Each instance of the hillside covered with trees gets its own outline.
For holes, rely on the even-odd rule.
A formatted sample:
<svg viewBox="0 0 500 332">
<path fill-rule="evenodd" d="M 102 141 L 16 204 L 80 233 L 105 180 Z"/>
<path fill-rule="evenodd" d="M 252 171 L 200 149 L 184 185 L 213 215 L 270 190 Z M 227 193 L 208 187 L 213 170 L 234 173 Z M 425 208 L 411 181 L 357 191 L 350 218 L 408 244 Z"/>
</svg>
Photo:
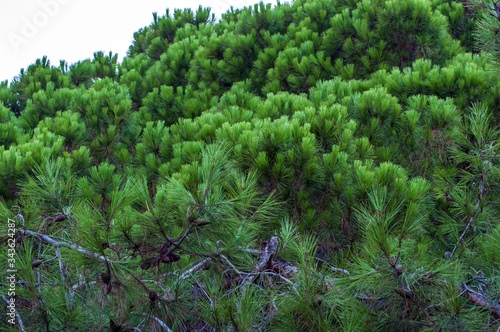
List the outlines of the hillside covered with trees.
<svg viewBox="0 0 500 332">
<path fill-rule="evenodd" d="M 226 12 L 218 23 L 207 8 L 153 14 L 153 23 L 136 32 L 126 58 L 119 64 L 117 54 L 94 53 L 94 58 L 74 63 L 51 64 L 44 56 L 11 81 L 0 83 L 0 162 L 1 266 L 3 273 L 15 264 L 15 312 L 9 310 L 9 279 L 1 278 L 1 331 L 495 331 L 500 328 L 500 78 L 500 4 L 489 2 L 422 0 L 295 0 L 292 4 L 260 5 Z M 7 230 L 16 225 L 15 236 Z"/>
</svg>

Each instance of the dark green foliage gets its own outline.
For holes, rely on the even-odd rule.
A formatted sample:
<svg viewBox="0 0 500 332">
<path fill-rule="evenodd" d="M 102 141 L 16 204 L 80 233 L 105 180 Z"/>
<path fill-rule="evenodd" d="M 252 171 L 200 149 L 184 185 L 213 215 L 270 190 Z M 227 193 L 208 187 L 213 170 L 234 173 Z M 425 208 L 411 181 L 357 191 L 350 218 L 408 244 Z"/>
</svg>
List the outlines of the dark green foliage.
<svg viewBox="0 0 500 332">
<path fill-rule="evenodd" d="M 70 75 L 71 83 L 77 87 L 82 84 L 88 87 L 92 84 L 92 79 L 94 76 L 95 68 L 89 60 L 84 60 L 86 61 L 76 63 L 70 67 Z"/>
<path fill-rule="evenodd" d="M 9 104 L 12 108 L 13 112 L 18 116 L 25 108 L 29 99 L 33 98 L 34 93 L 45 90 L 50 83 L 54 89 L 69 87 L 69 77 L 64 76 L 60 68 L 52 67 L 46 57 L 41 58 L 43 59 L 37 59 L 36 63 L 28 67 L 26 71 L 22 69 L 19 76 L 14 79 L 10 86 L 11 93 L 15 96 L 17 96 L 17 100 L 14 103 L 13 99 Z"/>
<path fill-rule="evenodd" d="M 468 52 L 472 52 L 476 51 L 474 48 L 474 44 L 472 36 L 473 34 L 475 22 L 475 17 L 477 14 L 477 10 L 471 7 L 468 1 L 449 2 L 441 1 L 433 1 L 432 6 L 448 18 L 450 31 L 453 38 L 460 40 L 461 44 L 466 50 Z"/>
<path fill-rule="evenodd" d="M 8 149 L 11 144 L 15 144 L 22 131 L 17 127 L 17 120 L 12 112 L 7 108 L 0 104 L 0 132 L 1 136 L 0 137 L 0 141 L 1 145 Z"/>
</svg>

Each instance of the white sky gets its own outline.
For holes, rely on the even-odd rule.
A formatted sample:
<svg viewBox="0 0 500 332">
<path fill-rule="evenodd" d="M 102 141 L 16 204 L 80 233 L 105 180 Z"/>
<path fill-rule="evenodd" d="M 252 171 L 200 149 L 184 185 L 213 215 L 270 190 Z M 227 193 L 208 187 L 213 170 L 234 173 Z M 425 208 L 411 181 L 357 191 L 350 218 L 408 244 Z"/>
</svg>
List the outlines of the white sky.
<svg viewBox="0 0 500 332">
<path fill-rule="evenodd" d="M 59 66 L 59 60 L 65 60 L 70 64 L 93 57 L 93 53 L 98 51 L 118 53 L 119 61 L 121 62 L 133 40 L 133 33 L 143 27 L 150 25 L 153 19 L 152 12 L 157 12 L 159 17 L 164 15 L 168 7 L 172 16 L 174 8 L 190 8 L 195 12 L 199 5 L 210 8 L 218 20 L 232 5 L 235 9 L 253 5 L 260 0 L 185 0 L 181 1 L 163 0 L 6 0 L 0 0 L 0 81 L 11 80 L 19 74 L 21 68 L 25 68 L 46 54 L 52 65 Z M 274 8 L 276 0 L 264 0 L 263 3 L 272 3 Z"/>
</svg>

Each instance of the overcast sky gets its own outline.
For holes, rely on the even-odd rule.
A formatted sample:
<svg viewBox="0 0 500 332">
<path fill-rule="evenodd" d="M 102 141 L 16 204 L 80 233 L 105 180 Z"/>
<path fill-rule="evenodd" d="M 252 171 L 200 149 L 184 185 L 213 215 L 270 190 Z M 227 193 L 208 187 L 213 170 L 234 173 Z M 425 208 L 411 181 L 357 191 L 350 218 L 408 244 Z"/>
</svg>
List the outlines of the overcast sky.
<svg viewBox="0 0 500 332">
<path fill-rule="evenodd" d="M 11 0 L 0 0 L 0 81 L 11 80 L 19 74 L 21 68 L 26 68 L 44 55 L 48 57 L 52 65 L 59 66 L 59 60 L 66 60 L 69 64 L 93 57 L 93 53 L 98 51 L 118 53 L 120 63 L 133 40 L 133 33 L 152 22 L 152 13 L 157 12 L 159 16 L 163 16 L 169 7 L 171 15 L 175 8 L 190 8 L 194 11 L 200 6 L 209 7 L 218 20 L 230 7 L 241 8 L 260 2 L 259 0 L 185 0 L 181 1 L 163 0 Z M 264 3 L 276 4 L 276 0 L 265 0 Z"/>
</svg>

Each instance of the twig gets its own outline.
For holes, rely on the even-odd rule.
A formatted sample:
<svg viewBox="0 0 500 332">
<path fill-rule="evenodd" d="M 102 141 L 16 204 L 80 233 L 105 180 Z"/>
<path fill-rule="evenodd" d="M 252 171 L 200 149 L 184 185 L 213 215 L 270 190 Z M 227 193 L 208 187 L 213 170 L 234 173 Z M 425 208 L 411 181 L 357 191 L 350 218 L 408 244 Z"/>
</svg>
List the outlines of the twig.
<svg viewBox="0 0 500 332">
<path fill-rule="evenodd" d="M 244 285 L 248 285 L 252 283 L 256 278 L 259 275 L 269 268 L 267 267 L 274 264 L 276 268 L 277 263 L 273 261 L 274 256 L 277 250 L 279 242 L 278 237 L 274 236 L 268 240 L 263 248 L 262 247 L 261 255 L 256 265 L 256 273 L 252 274 L 241 283 Z M 290 281 L 280 274 L 282 273 L 277 273 L 286 281 Z M 296 269 L 296 267 L 292 266 L 294 272 Z M 242 287 L 245 289 L 245 286 Z"/>
<path fill-rule="evenodd" d="M 62 261 L 61 254 L 58 246 L 55 246 L 54 249 L 59 262 L 59 267 L 61 275 L 62 281 L 64 288 L 66 288 L 66 284 L 64 272 L 64 267 Z M 69 301 L 71 299 L 68 297 L 67 296 L 66 301 L 68 310 L 70 310 L 70 305 Z"/>
<path fill-rule="evenodd" d="M 40 271 L 37 267 L 37 279 L 38 283 L 37 287 L 38 291 L 38 298 L 41 299 L 41 276 Z"/>
<path fill-rule="evenodd" d="M 58 246 L 55 246 L 55 251 L 57 259 L 58 257 L 60 271 L 62 280 L 64 285 L 65 285 L 65 278 L 63 268 L 64 270 L 63 265 L 60 251 Z"/>
<path fill-rule="evenodd" d="M 465 235 L 467 231 L 470 227 L 471 226 L 473 221 L 474 221 L 475 214 L 473 214 L 470 218 L 468 223 L 465 229 L 459 238 L 452 252 L 451 251 L 450 259 L 452 258 L 458 247 L 458 246 L 462 240 Z M 479 207 L 479 201 L 477 201 L 475 210 L 476 212 Z"/>
<path fill-rule="evenodd" d="M 209 254 L 201 253 L 189 250 L 182 247 L 178 245 L 179 246 L 177 246 L 179 250 L 195 255 L 205 257 L 216 257 L 220 255 L 218 254 Z M 170 241 L 171 242 L 173 243 L 174 242 Z"/>
<path fill-rule="evenodd" d="M 157 323 L 165 330 L 168 332 L 173 332 L 165 323 L 158 318 L 154 316 L 146 314 L 147 313 L 141 313 L 142 315 L 152 319 Z"/>
<path fill-rule="evenodd" d="M 458 246 L 467 232 L 478 213 L 482 213 L 482 207 L 480 212 L 478 212 L 479 207 L 483 199 L 485 187 L 486 178 L 486 175 L 484 169 L 481 175 L 481 181 L 479 185 L 479 191 L 478 196 L 476 200 L 476 206 L 474 211 L 465 229 L 461 235 L 454 248 L 451 254 L 450 259 L 454 254 L 457 249 Z M 481 152 L 481 161 L 484 162 L 484 159 Z"/>
<path fill-rule="evenodd" d="M 195 265 L 190 269 L 182 274 L 179 278 L 179 280 L 183 280 L 187 278 L 193 273 L 199 270 L 204 268 L 211 260 L 211 258 L 206 258 Z"/>
<path fill-rule="evenodd" d="M 406 227 L 401 234 L 399 238 L 398 247 L 398 254 L 396 260 L 394 264 L 396 266 L 400 259 L 402 243 L 402 240 L 406 232 Z"/>
<path fill-rule="evenodd" d="M 256 267 L 257 271 L 262 271 L 266 269 L 273 257 L 276 252 L 278 245 L 278 237 L 274 236 L 273 235 L 267 242 L 265 246 L 261 252 L 261 256 L 258 261 Z"/>
<path fill-rule="evenodd" d="M 331 269 L 336 272 L 340 272 L 344 274 L 349 276 L 350 275 L 349 271 L 345 270 L 346 269 L 338 268 L 334 267 L 325 261 L 317 257 L 313 257 L 316 259 L 326 264 Z"/>
<path fill-rule="evenodd" d="M 241 249 L 243 251 L 253 254 L 260 255 L 261 253 L 261 251 L 260 250 L 256 250 L 247 248 L 238 248 Z"/>
<path fill-rule="evenodd" d="M 211 304 L 213 307 L 213 302 L 209 295 L 208 294 L 205 290 L 199 283 L 195 277 L 191 275 L 198 287 L 202 290 L 204 294 L 210 302 L 210 306 Z"/>
<path fill-rule="evenodd" d="M 177 249 L 178 249 L 180 245 L 184 240 L 190 232 L 192 227 L 196 224 L 191 222 L 185 232 L 178 241 L 177 243 L 173 242 L 173 248 L 168 251 L 165 255 L 165 256 L 169 256 L 171 254 Z"/>
<path fill-rule="evenodd" d="M 19 326 L 21 330 L 21 331 L 25 332 L 24 326 L 21 318 L 16 309 L 14 307 L 14 311 L 18 321 Z M 2 299 L 8 304 L 12 303 L 3 295 L 2 294 Z"/>
<path fill-rule="evenodd" d="M 57 258 L 57 256 L 52 258 L 51 258 L 42 262 L 42 264 L 44 264 L 53 260 Z"/>
<path fill-rule="evenodd" d="M 46 235 L 39 233 L 27 230 L 19 230 L 23 234 L 25 233 L 34 236 L 38 236 L 39 238 L 55 247 L 66 247 L 83 254 L 90 258 L 96 259 L 105 262 L 113 263 L 114 262 L 102 256 L 93 252 L 87 250 L 73 243 L 67 242 L 58 242 L 54 240 L 50 237 Z"/>
<path fill-rule="evenodd" d="M 293 282 L 282 275 L 278 273 L 271 271 L 264 271 L 260 272 L 252 272 L 256 275 L 263 274 L 267 274 L 276 276 L 280 278 L 287 283 L 293 288 L 296 290 L 295 286 L 297 285 L 293 283 Z"/>
<path fill-rule="evenodd" d="M 227 257 L 221 254 L 220 256 L 234 271 L 239 275 L 241 274 L 239 270 L 229 261 Z"/>
<path fill-rule="evenodd" d="M 403 288 L 395 288 L 394 291 L 395 292 L 400 296 L 405 299 L 408 298 L 412 300 L 423 312 L 432 324 L 433 326 L 436 322 L 432 318 L 426 309 L 420 302 L 417 298 L 412 290 L 404 283 L 403 284 Z"/>
<path fill-rule="evenodd" d="M 461 288 L 463 290 L 463 294 L 472 302 L 479 306 L 480 306 L 493 313 L 493 314 L 496 318 L 500 318 L 500 304 L 493 304 L 488 301 L 486 297 L 486 296 L 471 289 L 464 284 L 463 285 L 462 283 Z"/>
<path fill-rule="evenodd" d="M 145 285 L 143 281 L 142 281 L 137 277 L 130 271 L 127 269 L 124 270 L 131 275 L 144 289 L 149 293 L 147 294 L 151 294 L 151 289 Z"/>
</svg>

